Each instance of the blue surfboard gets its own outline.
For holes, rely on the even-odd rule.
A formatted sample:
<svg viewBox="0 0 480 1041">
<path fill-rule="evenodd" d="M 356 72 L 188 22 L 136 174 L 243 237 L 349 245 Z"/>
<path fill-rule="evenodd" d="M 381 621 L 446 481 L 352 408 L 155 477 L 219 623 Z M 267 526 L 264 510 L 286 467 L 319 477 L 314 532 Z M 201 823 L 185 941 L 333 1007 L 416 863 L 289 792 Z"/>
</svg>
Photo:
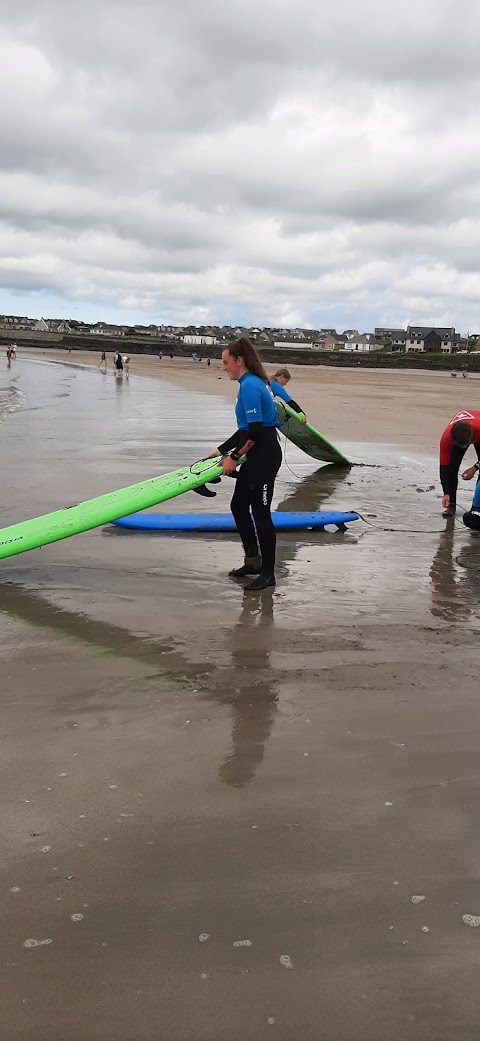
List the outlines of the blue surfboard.
<svg viewBox="0 0 480 1041">
<path fill-rule="evenodd" d="M 191 514 L 135 513 L 114 522 L 115 526 L 140 531 L 220 532 L 236 530 L 234 519 L 230 513 L 222 514 L 191 513 Z M 271 513 L 276 530 L 322 529 L 327 525 L 341 526 L 359 519 L 355 512 L 285 512 L 275 511 Z"/>
</svg>

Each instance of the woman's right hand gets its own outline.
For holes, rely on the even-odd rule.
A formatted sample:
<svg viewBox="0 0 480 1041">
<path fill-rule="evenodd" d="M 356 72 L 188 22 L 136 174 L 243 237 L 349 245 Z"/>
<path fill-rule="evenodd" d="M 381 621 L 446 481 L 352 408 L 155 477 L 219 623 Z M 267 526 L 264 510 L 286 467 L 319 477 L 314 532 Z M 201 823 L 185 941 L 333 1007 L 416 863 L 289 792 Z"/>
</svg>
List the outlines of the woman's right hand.
<svg viewBox="0 0 480 1041">
<path fill-rule="evenodd" d="M 221 454 L 218 449 L 214 449 L 210 454 L 205 457 L 205 460 L 218 457 L 222 455 Z"/>
<path fill-rule="evenodd" d="M 450 496 L 447 494 L 445 494 L 442 499 L 442 508 L 448 508 L 448 507 L 450 503 Z"/>
</svg>

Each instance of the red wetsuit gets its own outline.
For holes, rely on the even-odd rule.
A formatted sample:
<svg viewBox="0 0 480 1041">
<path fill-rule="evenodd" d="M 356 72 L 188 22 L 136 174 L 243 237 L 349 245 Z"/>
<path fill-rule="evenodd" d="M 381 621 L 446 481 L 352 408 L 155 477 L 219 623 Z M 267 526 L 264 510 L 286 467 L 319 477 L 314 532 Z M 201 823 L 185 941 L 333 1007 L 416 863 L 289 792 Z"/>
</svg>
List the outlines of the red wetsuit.
<svg viewBox="0 0 480 1041">
<path fill-rule="evenodd" d="M 449 495 L 451 506 L 455 506 L 458 481 L 458 474 L 461 463 L 467 449 L 456 445 L 451 436 L 451 428 L 455 423 L 462 422 L 468 423 L 472 429 L 472 443 L 477 453 L 477 456 L 480 460 L 480 411 L 472 410 L 463 410 L 454 416 L 442 434 L 440 441 L 440 479 L 444 494 Z"/>
</svg>

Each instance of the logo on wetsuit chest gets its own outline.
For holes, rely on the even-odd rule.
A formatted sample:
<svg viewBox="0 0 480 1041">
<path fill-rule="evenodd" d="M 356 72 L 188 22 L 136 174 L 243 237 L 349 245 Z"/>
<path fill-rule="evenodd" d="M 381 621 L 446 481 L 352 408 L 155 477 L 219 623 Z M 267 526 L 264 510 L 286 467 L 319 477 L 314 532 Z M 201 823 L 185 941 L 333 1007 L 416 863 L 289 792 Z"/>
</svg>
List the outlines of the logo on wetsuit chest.
<svg viewBox="0 0 480 1041">
<path fill-rule="evenodd" d="M 448 425 L 452 426 L 455 423 L 461 421 L 470 420 L 474 420 L 475 418 L 473 414 L 467 411 L 461 411 L 453 417 L 452 422 Z"/>
<path fill-rule="evenodd" d="M 268 488 L 267 484 L 264 484 L 262 491 L 262 501 L 264 506 L 268 506 Z"/>
</svg>

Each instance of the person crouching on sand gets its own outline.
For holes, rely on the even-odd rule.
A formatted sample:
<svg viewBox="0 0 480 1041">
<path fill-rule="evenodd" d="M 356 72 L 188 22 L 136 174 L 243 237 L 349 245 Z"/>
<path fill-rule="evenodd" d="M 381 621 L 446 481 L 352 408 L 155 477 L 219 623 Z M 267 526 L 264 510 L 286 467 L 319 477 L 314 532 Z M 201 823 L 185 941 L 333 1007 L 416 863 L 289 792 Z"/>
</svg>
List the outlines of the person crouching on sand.
<svg viewBox="0 0 480 1041">
<path fill-rule="evenodd" d="M 440 479 L 443 491 L 442 506 L 444 510 L 443 516 L 447 517 L 455 515 L 459 469 L 467 448 L 472 444 L 480 461 L 480 412 L 473 410 L 463 410 L 455 415 L 441 435 L 439 463 L 440 473 Z M 462 472 L 462 478 L 469 481 L 474 475 L 477 469 L 477 464 Z"/>
</svg>

